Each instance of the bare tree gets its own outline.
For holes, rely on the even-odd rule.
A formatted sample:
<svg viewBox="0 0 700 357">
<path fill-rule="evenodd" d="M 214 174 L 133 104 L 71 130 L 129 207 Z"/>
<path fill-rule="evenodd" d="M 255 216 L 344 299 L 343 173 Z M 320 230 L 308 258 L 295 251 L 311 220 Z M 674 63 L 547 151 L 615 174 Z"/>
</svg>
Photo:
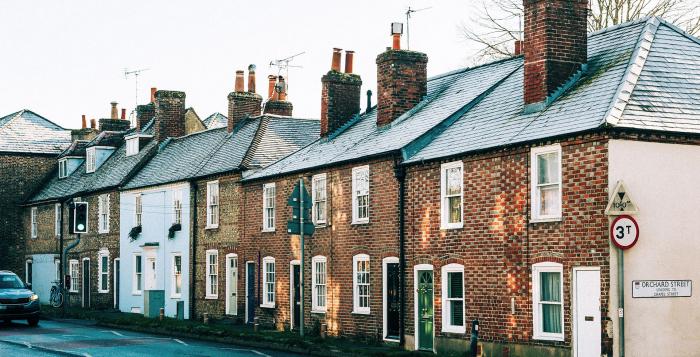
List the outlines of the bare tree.
<svg viewBox="0 0 700 357">
<path fill-rule="evenodd" d="M 463 23 L 460 28 L 461 35 L 469 42 L 476 44 L 479 49 L 474 58 L 476 62 L 512 56 L 514 51 L 513 44 L 515 40 L 522 39 L 522 19 L 523 9 L 522 0 L 480 0 L 473 17 L 469 23 Z M 700 33 L 700 0 L 589 0 L 588 31 L 596 31 L 611 26 L 648 16 L 660 16 L 689 33 L 695 35 Z"/>
</svg>

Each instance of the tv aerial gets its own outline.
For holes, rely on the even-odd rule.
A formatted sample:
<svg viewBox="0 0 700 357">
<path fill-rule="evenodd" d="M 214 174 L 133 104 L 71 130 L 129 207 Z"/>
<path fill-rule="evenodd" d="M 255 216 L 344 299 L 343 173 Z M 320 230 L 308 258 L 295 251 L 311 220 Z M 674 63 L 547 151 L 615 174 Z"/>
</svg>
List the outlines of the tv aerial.
<svg viewBox="0 0 700 357">
<path fill-rule="evenodd" d="M 124 68 L 124 73 L 125 79 L 127 79 L 128 80 L 130 76 L 133 76 L 135 81 L 135 104 L 134 108 L 131 112 L 130 115 L 130 119 L 133 118 L 136 108 L 137 105 L 138 107 L 138 78 L 141 73 L 149 70 L 151 68 L 144 68 L 140 69 L 130 70 L 128 68 Z"/>
<path fill-rule="evenodd" d="M 290 64 L 295 58 L 306 53 L 304 51 L 285 58 L 273 60 L 269 63 L 270 68 L 275 67 L 277 68 L 277 73 L 278 81 L 277 85 L 279 85 L 279 76 L 284 73 L 286 87 L 290 86 L 289 85 L 289 68 L 303 68 L 303 66 Z"/>
<path fill-rule="evenodd" d="M 407 50 L 410 50 L 410 35 L 409 24 L 411 16 L 413 13 L 420 12 L 426 10 L 433 8 L 431 7 L 433 6 L 419 9 L 413 9 L 409 6 L 405 14 L 406 14 L 406 34 L 407 40 L 406 42 L 407 46 Z"/>
</svg>

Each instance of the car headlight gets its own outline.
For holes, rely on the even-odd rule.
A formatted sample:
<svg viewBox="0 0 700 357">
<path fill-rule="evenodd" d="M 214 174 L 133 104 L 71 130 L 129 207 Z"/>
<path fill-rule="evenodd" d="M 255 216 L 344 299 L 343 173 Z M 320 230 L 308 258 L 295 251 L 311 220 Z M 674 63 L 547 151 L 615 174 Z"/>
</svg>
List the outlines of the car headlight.
<svg viewBox="0 0 700 357">
<path fill-rule="evenodd" d="M 39 299 L 39 296 L 36 294 L 32 294 L 30 298 L 30 301 L 35 301 Z"/>
</svg>

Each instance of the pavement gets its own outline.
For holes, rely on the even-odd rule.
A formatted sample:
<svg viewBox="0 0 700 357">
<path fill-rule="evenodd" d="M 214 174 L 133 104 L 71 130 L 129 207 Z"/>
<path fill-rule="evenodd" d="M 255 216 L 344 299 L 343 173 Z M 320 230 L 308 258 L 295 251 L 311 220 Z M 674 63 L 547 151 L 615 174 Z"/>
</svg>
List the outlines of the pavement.
<svg viewBox="0 0 700 357">
<path fill-rule="evenodd" d="M 174 338 L 145 333 L 141 333 L 90 325 L 59 321 L 41 320 L 38 327 L 29 327 L 26 323 L 14 322 L 10 324 L 0 324 L 0 356 L 40 356 L 117 356 L 121 357 L 136 356 L 230 356 L 279 357 L 300 356 L 297 354 L 266 350 L 180 338 Z"/>
</svg>

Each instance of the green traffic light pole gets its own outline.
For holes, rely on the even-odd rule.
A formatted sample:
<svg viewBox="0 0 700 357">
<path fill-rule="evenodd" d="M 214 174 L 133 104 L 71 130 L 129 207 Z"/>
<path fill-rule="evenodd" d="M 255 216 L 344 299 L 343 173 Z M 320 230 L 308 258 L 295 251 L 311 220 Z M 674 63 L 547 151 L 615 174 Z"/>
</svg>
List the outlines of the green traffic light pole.
<svg viewBox="0 0 700 357">
<path fill-rule="evenodd" d="M 300 178 L 300 188 L 299 192 L 300 200 L 300 243 L 301 247 L 300 272 L 300 328 L 300 336 L 303 337 L 304 335 L 304 268 L 304 203 L 304 182 L 303 178 Z"/>
</svg>

